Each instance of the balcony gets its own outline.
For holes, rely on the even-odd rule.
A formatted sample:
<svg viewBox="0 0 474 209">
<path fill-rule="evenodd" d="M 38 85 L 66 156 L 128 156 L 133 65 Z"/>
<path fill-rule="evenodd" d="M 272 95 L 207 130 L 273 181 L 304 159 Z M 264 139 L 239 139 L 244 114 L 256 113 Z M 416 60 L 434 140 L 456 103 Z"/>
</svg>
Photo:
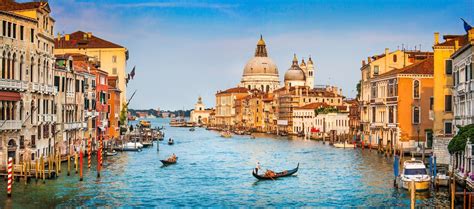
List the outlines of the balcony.
<svg viewBox="0 0 474 209">
<path fill-rule="evenodd" d="M 467 87 L 465 83 L 460 83 L 455 86 L 457 92 L 459 93 L 463 93 L 467 92 L 466 86 Z"/>
<path fill-rule="evenodd" d="M 380 122 L 372 122 L 371 124 L 370 122 L 370 127 L 373 128 L 380 128 L 384 126 L 384 123 Z"/>
<path fill-rule="evenodd" d="M 39 92 L 40 90 L 40 84 L 38 83 L 30 83 L 32 92 Z"/>
<path fill-rule="evenodd" d="M 66 92 L 66 97 L 70 98 L 74 98 L 75 95 L 74 92 Z"/>
<path fill-rule="evenodd" d="M 19 120 L 0 120 L 0 130 L 4 131 L 7 130 L 20 130 L 22 125 L 22 122 Z"/>
<path fill-rule="evenodd" d="M 45 93 L 50 94 L 55 94 L 55 87 L 51 85 L 44 84 L 44 89 Z"/>
<path fill-rule="evenodd" d="M 15 80 L 5 79 L 0 79 L 0 89 L 8 90 L 25 91 L 27 90 L 28 86 L 26 81 Z"/>
<path fill-rule="evenodd" d="M 70 130 L 82 128 L 83 123 L 79 122 L 74 122 L 70 123 L 65 123 L 64 126 L 64 130 Z"/>
</svg>

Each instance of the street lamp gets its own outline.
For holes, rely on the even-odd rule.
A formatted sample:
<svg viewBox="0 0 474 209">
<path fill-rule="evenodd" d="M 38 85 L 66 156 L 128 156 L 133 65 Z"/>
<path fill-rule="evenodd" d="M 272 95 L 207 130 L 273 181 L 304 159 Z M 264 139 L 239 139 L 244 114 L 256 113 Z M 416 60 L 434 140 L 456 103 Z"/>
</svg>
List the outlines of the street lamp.
<svg viewBox="0 0 474 209">
<path fill-rule="evenodd" d="M 420 125 L 417 126 L 418 142 L 417 147 L 421 147 L 419 146 L 420 136 Z"/>
</svg>

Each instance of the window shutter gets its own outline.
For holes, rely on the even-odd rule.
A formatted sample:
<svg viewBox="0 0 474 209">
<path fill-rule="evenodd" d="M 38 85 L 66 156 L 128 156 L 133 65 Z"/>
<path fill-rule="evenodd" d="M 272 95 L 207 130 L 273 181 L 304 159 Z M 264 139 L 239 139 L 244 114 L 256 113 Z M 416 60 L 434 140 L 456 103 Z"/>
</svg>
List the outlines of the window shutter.
<svg viewBox="0 0 474 209">
<path fill-rule="evenodd" d="M 446 61 L 445 59 L 445 64 L 446 74 L 450 74 L 448 75 L 452 74 L 452 60 L 448 59 Z"/>
</svg>

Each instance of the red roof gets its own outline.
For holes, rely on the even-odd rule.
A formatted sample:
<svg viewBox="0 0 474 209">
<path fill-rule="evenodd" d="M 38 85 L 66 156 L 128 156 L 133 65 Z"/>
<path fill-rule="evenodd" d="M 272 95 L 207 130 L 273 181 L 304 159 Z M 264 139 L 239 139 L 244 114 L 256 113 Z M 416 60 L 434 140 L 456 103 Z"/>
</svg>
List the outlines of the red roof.
<svg viewBox="0 0 474 209">
<path fill-rule="evenodd" d="M 444 42 L 434 45 L 437 46 L 454 46 L 455 44 L 455 42 L 457 39 L 459 46 L 467 45 L 465 44 L 469 43 L 468 37 L 467 33 L 466 35 L 446 35 L 442 37 L 446 40 Z"/>
<path fill-rule="evenodd" d="M 324 107 L 329 107 L 329 105 L 325 103 L 319 102 L 315 102 L 317 103 L 311 103 L 300 107 L 294 108 L 297 109 L 318 109 Z"/>
<path fill-rule="evenodd" d="M 422 74 L 429 75 L 434 73 L 434 58 L 432 57 L 428 57 L 428 58 L 408 66 L 400 69 L 396 69 L 385 73 L 380 75 L 379 77 L 400 74 Z"/>
<path fill-rule="evenodd" d="M 216 94 L 232 93 L 247 93 L 250 91 L 247 88 L 243 87 L 234 87 L 236 88 L 231 88 L 224 91 L 219 92 Z"/>
<path fill-rule="evenodd" d="M 31 9 L 35 9 L 48 4 L 47 2 L 31 2 L 19 3 L 12 0 L 0 0 L 0 10 L 6 11 L 25 10 Z"/>
<path fill-rule="evenodd" d="M 67 42 L 64 35 L 59 40 L 55 38 L 55 48 L 59 49 L 82 48 L 124 48 L 124 47 L 106 40 L 100 38 L 95 36 L 90 33 L 86 33 L 82 31 L 79 31 L 69 34 L 69 39 Z"/>
</svg>

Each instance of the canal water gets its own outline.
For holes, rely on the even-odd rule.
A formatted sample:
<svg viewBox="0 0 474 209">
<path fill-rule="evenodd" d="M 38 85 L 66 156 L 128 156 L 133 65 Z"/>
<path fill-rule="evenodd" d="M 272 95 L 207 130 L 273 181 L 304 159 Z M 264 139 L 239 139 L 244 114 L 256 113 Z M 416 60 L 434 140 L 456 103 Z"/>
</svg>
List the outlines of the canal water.
<svg viewBox="0 0 474 209">
<path fill-rule="evenodd" d="M 106 206 L 117 207 L 171 207 L 194 206 L 211 207 L 241 206 L 262 207 L 268 206 L 289 207 L 311 206 L 324 207 L 383 207 L 406 208 L 410 205 L 408 191 L 393 188 L 392 159 L 383 157 L 374 151 L 355 149 L 337 149 L 321 142 L 298 139 L 292 139 L 267 135 L 258 135 L 256 139 L 251 139 L 247 136 L 235 136 L 231 138 L 220 138 L 219 133 L 198 128 L 192 133 L 186 128 L 169 128 L 167 120 L 157 119 L 152 121 L 153 126 L 165 126 L 166 139 L 160 143 L 159 151 L 154 147 L 145 149 L 141 152 L 124 152 L 104 160 L 104 168 L 98 180 L 95 165 L 91 171 L 85 170 L 84 181 L 79 182 L 78 174 L 66 175 L 66 164 L 61 165 L 63 170 L 57 180 L 47 180 L 45 184 L 33 181 L 26 186 L 23 181 L 15 182 L 13 189 L 13 197 L 8 200 L 6 193 L 6 181 L 0 181 L 0 208 L 43 208 L 81 206 L 92 207 Z M 251 173 L 258 160 L 264 168 L 276 170 L 293 169 L 299 162 L 300 168 L 296 176 L 267 181 L 259 181 L 253 177 Z M 447 206 L 449 202 L 445 193 L 431 193 L 418 194 L 417 206 Z M 174 153 L 178 156 L 178 163 L 164 168 L 159 160 L 165 158 Z M 174 146 L 167 145 L 166 140 L 169 136 L 176 140 Z"/>
</svg>

